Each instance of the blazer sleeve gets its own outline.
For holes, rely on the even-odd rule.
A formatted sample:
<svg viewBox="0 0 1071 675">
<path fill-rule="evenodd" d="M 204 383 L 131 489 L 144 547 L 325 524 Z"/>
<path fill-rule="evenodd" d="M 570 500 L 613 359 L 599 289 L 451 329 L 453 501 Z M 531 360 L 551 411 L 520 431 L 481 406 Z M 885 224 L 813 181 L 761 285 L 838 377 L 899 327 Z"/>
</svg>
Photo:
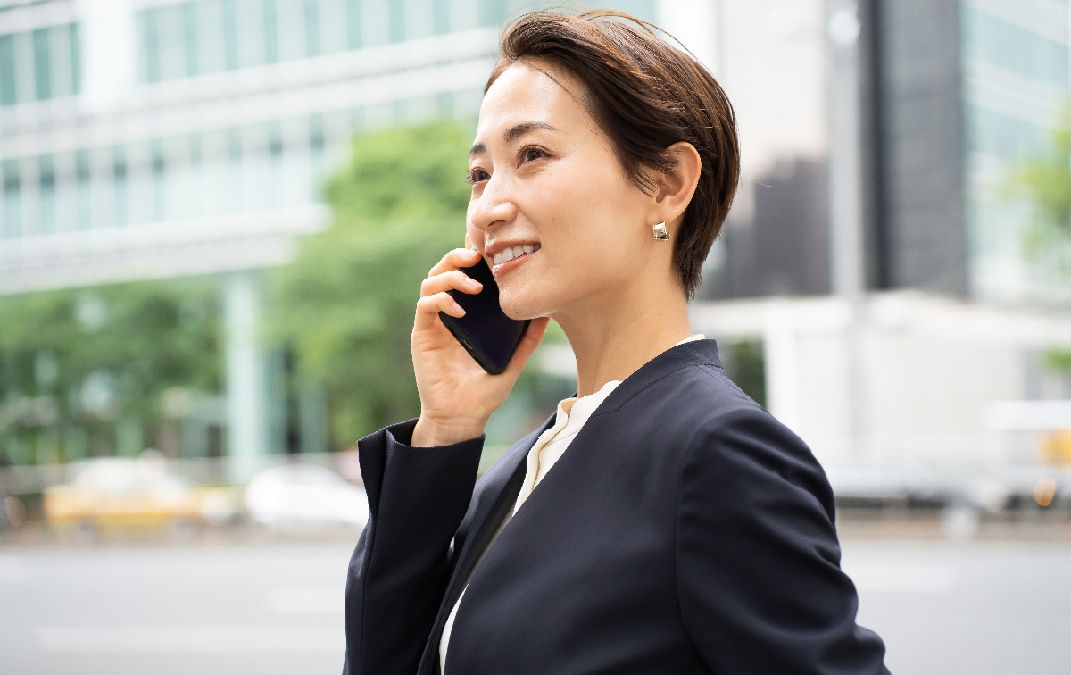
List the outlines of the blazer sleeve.
<svg viewBox="0 0 1071 675">
<path fill-rule="evenodd" d="M 451 541 L 465 513 L 471 497 L 484 438 L 480 437 L 449 447 L 415 448 L 408 445 L 415 422 L 410 421 L 372 433 L 358 442 L 359 457 L 370 508 L 369 521 L 351 557 L 346 586 L 345 615 L 346 653 L 343 675 L 389 675 L 397 673 L 415 674 L 452 569 Z"/>
<path fill-rule="evenodd" d="M 695 433 L 682 473 L 677 540 L 677 568 L 681 613 L 688 632 L 714 673 L 810 673 L 856 675 L 888 672 L 884 665 L 884 644 L 876 634 L 855 624 L 858 602 L 855 586 L 840 568 L 840 550 L 834 523 L 833 494 L 823 471 L 802 441 L 760 408 L 738 409 Z"/>
</svg>

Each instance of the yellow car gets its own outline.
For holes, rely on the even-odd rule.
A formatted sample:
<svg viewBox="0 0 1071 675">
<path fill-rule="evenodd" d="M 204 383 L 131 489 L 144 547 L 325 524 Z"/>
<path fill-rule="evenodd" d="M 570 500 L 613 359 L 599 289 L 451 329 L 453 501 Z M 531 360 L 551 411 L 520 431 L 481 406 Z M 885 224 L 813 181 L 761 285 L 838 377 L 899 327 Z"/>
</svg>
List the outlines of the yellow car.
<svg viewBox="0 0 1071 675">
<path fill-rule="evenodd" d="M 168 471 L 164 459 L 154 456 L 143 456 L 139 458 L 97 458 L 81 463 L 70 483 L 46 488 L 43 495 L 44 514 L 49 525 L 58 531 L 81 531 L 90 532 L 142 530 L 164 530 L 204 524 L 220 524 L 231 520 L 238 512 L 237 499 L 229 489 L 196 486 L 189 481 Z"/>
</svg>

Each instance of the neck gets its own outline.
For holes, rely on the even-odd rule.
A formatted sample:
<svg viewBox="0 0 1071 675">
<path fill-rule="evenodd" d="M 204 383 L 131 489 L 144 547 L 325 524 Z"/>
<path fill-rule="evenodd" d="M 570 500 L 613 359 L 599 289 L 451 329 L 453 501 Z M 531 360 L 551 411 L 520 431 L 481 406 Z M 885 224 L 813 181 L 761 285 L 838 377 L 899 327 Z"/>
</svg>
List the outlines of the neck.
<svg viewBox="0 0 1071 675">
<path fill-rule="evenodd" d="M 683 292 L 668 298 L 658 298 L 651 302 L 617 303 L 625 310 L 584 312 L 574 318 L 568 316 L 556 317 L 569 341 L 577 360 L 577 385 L 579 397 L 597 392 L 609 380 L 623 380 L 656 356 L 693 334 Z"/>
</svg>

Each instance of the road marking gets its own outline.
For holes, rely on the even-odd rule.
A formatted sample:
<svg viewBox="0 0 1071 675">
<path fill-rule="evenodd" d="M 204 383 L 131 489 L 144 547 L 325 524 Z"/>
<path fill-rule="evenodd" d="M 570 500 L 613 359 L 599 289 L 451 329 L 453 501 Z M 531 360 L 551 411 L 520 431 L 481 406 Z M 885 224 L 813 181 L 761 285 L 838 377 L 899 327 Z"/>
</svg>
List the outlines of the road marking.
<svg viewBox="0 0 1071 675">
<path fill-rule="evenodd" d="M 249 626 L 166 626 L 140 627 L 49 627 L 37 629 L 38 644 L 46 651 L 68 653 L 252 653 L 341 653 L 344 649 L 344 642 L 339 631 L 315 627 Z"/>
<path fill-rule="evenodd" d="M 344 613 L 344 590 L 334 586 L 327 587 L 284 587 L 268 589 L 263 602 L 270 613 L 285 615 L 328 615 L 337 616 L 341 619 Z"/>
</svg>

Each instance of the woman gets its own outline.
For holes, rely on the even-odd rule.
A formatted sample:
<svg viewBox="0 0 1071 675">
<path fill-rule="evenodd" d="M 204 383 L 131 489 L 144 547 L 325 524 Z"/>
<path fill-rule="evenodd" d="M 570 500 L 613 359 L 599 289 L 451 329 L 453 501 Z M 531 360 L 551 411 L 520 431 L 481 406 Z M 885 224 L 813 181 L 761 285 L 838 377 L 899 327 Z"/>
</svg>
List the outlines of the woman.
<svg viewBox="0 0 1071 675">
<path fill-rule="evenodd" d="M 469 160 L 471 189 L 465 248 L 448 252 L 422 283 L 412 335 L 412 352 L 421 405 L 419 419 L 380 430 L 360 441 L 360 457 L 372 515 L 351 560 L 346 609 L 347 673 L 519 674 L 524 673 L 885 673 L 881 639 L 854 624 L 858 597 L 840 566 L 831 492 L 824 474 L 804 444 L 732 384 L 720 367 L 714 342 L 692 334 L 687 309 L 701 266 L 730 206 L 739 173 L 735 123 L 729 101 L 708 72 L 641 23 L 610 11 L 575 15 L 541 12 L 520 17 L 503 35 L 501 61 L 489 79 Z M 502 404 L 552 318 L 561 325 L 577 358 L 577 396 L 564 401 L 545 426 L 525 436 L 477 483 L 476 472 L 487 418 Z M 506 314 L 532 322 L 506 372 L 489 376 L 465 353 L 438 317 L 465 313 L 448 292 L 479 293 L 480 287 L 460 270 L 483 258 L 492 266 Z"/>
</svg>

